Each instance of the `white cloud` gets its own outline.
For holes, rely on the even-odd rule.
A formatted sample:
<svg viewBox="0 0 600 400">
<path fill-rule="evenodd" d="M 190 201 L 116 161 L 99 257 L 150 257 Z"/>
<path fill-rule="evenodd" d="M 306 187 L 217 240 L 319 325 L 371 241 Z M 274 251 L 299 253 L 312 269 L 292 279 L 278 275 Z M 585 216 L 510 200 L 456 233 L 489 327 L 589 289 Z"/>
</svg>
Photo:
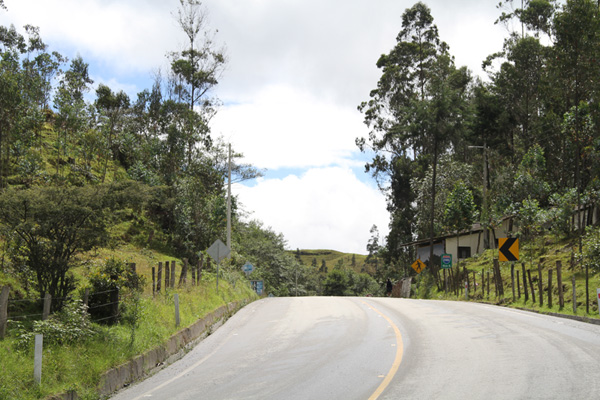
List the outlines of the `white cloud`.
<svg viewBox="0 0 600 400">
<path fill-rule="evenodd" d="M 253 211 L 250 219 L 258 219 L 277 232 L 283 233 L 290 249 L 329 249 L 366 254 L 366 246 L 370 236 L 370 229 L 373 224 L 377 225 L 382 239 L 387 235 L 389 215 L 386 211 L 385 202 L 382 194 L 377 189 L 359 181 L 350 169 L 339 167 L 312 168 L 300 176 L 290 175 L 282 179 L 260 179 L 255 186 L 234 185 L 234 194 L 237 194 L 244 208 Z"/>
<path fill-rule="evenodd" d="M 357 150 L 354 138 L 365 135 L 365 127 L 362 121 L 362 115 L 354 109 L 346 108 L 330 102 L 321 100 L 291 87 L 271 86 L 258 93 L 250 102 L 225 106 L 217 115 L 211 125 L 214 133 L 223 135 L 226 140 L 231 140 L 235 148 L 243 152 L 247 161 L 256 166 L 269 169 L 319 167 L 331 165 L 357 165 L 352 159 Z"/>
<path fill-rule="evenodd" d="M 38 26 L 43 40 L 52 46 L 50 50 L 57 50 L 56 46 L 81 54 L 85 61 L 90 62 L 91 57 L 109 66 L 114 70 L 120 72 L 147 71 L 164 64 L 166 50 L 175 50 L 180 37 L 170 11 L 176 9 L 177 2 L 173 1 L 168 2 L 132 0 L 125 1 L 69 0 L 4 0 L 9 11 L 3 12 L 0 21 L 14 23 L 19 30 L 26 24 Z M 64 54 L 72 58 L 76 54 Z"/>
<path fill-rule="evenodd" d="M 375 66 L 379 56 L 390 51 L 396 43 L 396 36 L 401 29 L 401 14 L 415 3 L 392 0 L 202 0 L 208 14 L 208 28 L 215 33 L 215 46 L 226 45 L 228 66 L 214 93 L 226 104 L 212 122 L 213 134 L 221 135 L 246 156 L 246 162 L 279 173 L 290 168 L 297 174 L 281 179 L 272 179 L 273 173 L 250 188 L 238 184 L 241 201 L 255 216 L 285 235 L 291 247 L 326 247 L 357 252 L 364 251 L 372 224 L 377 224 L 383 236 L 387 230 L 388 217 L 383 196 L 375 189 L 362 182 L 359 174 L 353 174 L 351 168 L 363 164 L 353 140 L 367 135 L 362 115 L 355 109 L 360 102 L 369 100 L 369 92 L 376 87 L 381 71 Z M 25 23 L 40 27 L 42 38 L 51 48 L 72 59 L 78 52 L 89 65 L 95 83 L 106 82 L 114 90 L 124 89 L 131 97 L 152 84 L 152 72 L 167 64 L 166 53 L 179 49 L 185 40 L 173 17 L 179 5 L 179 0 L 4 0 L 9 12 L 0 11 L 0 24 L 14 23 L 20 30 Z M 468 0 L 427 0 L 442 40 L 447 42 L 458 66 L 466 65 L 477 74 L 481 74 L 481 62 L 488 55 L 501 49 L 506 32 L 493 23 L 499 14 L 494 1 Z"/>
</svg>

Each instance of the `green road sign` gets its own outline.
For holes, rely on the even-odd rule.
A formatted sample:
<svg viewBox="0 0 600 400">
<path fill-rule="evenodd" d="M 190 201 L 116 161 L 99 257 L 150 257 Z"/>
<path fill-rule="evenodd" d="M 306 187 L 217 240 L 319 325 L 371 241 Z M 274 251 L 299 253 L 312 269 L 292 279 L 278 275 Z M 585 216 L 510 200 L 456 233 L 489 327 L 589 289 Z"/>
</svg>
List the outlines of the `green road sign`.
<svg viewBox="0 0 600 400">
<path fill-rule="evenodd" d="M 441 268 L 444 269 L 450 269 L 452 266 L 452 255 L 450 254 L 442 254 L 441 257 Z"/>
</svg>

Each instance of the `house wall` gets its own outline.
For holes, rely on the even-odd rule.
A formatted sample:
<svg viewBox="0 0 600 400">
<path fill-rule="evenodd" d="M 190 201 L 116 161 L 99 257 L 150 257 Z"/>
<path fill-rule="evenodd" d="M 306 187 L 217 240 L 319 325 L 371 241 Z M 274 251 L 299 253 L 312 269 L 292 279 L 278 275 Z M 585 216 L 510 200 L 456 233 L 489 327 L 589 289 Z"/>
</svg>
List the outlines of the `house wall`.
<svg viewBox="0 0 600 400">
<path fill-rule="evenodd" d="M 429 244 L 417 248 L 417 255 L 418 257 L 422 262 L 427 263 L 430 255 Z M 444 252 L 444 243 L 442 242 L 435 243 L 434 241 L 434 255 L 441 256 Z"/>
<path fill-rule="evenodd" d="M 469 234 L 465 235 L 461 235 L 458 244 L 461 247 L 470 247 L 471 251 L 471 256 L 475 255 L 477 251 L 479 242 L 479 252 L 483 252 L 483 232 L 479 231 Z M 457 246 L 457 236 L 451 237 L 446 237 L 446 253 L 452 255 L 453 264 L 455 264 L 458 259 Z"/>
<path fill-rule="evenodd" d="M 481 230 L 471 232 L 460 235 L 459 243 L 460 247 L 470 247 L 471 251 L 471 256 L 482 253 L 484 250 L 484 232 Z M 490 246 L 496 248 L 495 239 L 509 237 L 509 220 L 505 219 L 499 227 L 494 229 L 494 233 L 490 232 Z M 457 240 L 456 236 L 450 236 L 445 239 L 445 249 L 447 254 L 451 254 L 453 262 L 454 264 L 458 260 L 457 253 Z"/>
<path fill-rule="evenodd" d="M 469 233 L 460 234 L 459 247 L 470 247 L 471 256 L 481 254 L 484 250 L 484 234 L 480 228 Z M 445 253 L 452 255 L 453 264 L 457 263 L 457 240 L 456 235 L 446 237 L 434 244 L 434 254 L 440 256 Z M 582 225 L 586 226 L 591 224 L 595 225 L 600 223 L 600 208 L 592 205 L 581 208 L 581 217 Z M 501 223 L 499 227 L 494 229 L 493 234 L 490 230 L 490 247 L 497 248 L 496 239 L 510 237 L 512 232 L 509 230 L 510 224 L 510 218 L 506 218 Z M 427 262 L 429 258 L 429 244 L 417 245 L 417 255 L 423 262 Z M 578 218 L 576 210 L 572 216 L 571 222 L 573 229 L 577 229 L 578 223 Z M 512 231 L 514 232 L 519 229 L 515 222 Z"/>
</svg>

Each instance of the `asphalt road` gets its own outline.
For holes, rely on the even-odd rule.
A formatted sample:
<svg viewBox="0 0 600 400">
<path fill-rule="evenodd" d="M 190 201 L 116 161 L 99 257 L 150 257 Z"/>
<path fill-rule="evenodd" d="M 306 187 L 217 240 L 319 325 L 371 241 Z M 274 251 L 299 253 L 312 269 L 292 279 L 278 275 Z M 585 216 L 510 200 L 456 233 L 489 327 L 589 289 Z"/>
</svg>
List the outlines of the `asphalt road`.
<svg viewBox="0 0 600 400">
<path fill-rule="evenodd" d="M 600 326 L 498 307 L 472 303 L 379 298 L 300 297 L 263 299 L 245 307 L 179 361 L 146 380 L 115 395 L 113 400 L 154 399 L 182 400 L 187 399 L 513 399 L 585 399 L 600 398 Z"/>
</svg>

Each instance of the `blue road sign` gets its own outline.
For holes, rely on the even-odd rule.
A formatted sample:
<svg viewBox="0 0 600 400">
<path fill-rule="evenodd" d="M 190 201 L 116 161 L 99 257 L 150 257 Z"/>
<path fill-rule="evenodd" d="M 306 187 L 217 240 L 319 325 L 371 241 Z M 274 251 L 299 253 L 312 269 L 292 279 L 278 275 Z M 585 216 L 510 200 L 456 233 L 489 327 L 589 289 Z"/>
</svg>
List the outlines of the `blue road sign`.
<svg viewBox="0 0 600 400">
<path fill-rule="evenodd" d="M 248 262 L 242 266 L 243 273 L 244 271 L 247 274 L 249 274 L 253 272 L 254 268 L 252 264 Z"/>
</svg>

